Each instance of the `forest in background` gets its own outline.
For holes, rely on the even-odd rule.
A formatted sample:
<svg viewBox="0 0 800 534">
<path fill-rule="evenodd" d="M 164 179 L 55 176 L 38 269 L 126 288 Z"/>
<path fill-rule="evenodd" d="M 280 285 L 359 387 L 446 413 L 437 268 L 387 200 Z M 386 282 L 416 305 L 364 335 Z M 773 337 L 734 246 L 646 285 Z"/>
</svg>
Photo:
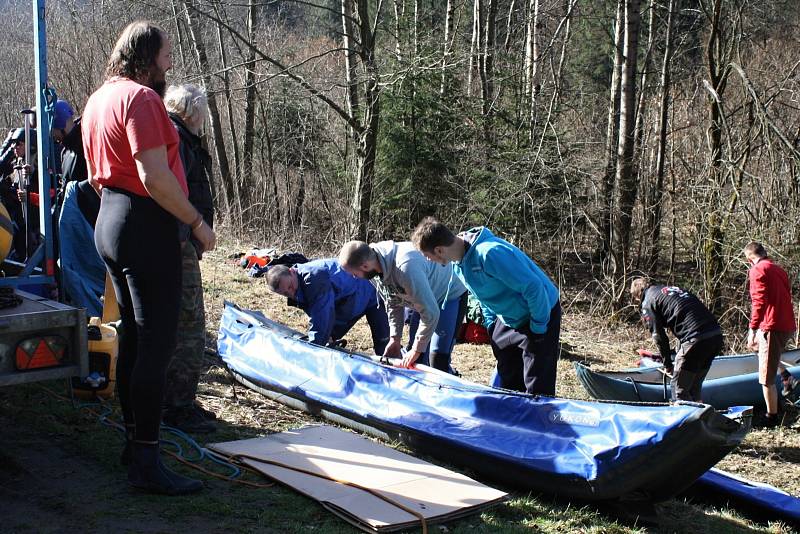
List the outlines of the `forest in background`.
<svg viewBox="0 0 800 534">
<path fill-rule="evenodd" d="M 797 222 L 800 211 L 800 3 L 793 0 L 215 0 L 63 0 L 49 2 L 47 13 L 50 82 L 58 94 L 79 110 L 102 81 L 106 59 L 122 27 L 138 17 L 161 23 L 174 40 L 172 83 L 193 82 L 209 89 L 210 118 L 204 130 L 214 162 L 213 190 L 222 231 L 257 243 L 331 253 L 347 238 L 405 239 L 422 216 L 434 214 L 457 229 L 484 224 L 526 250 L 581 301 L 603 314 L 622 308 L 631 276 L 644 272 L 695 291 L 726 323 L 741 328 L 748 312 L 741 249 L 750 239 L 762 240 L 799 286 L 800 261 Z M 31 104 L 34 80 L 31 2 L 8 0 L 0 8 L 6 35 L 0 81 L 0 126 L 19 126 L 19 110 Z"/>
</svg>

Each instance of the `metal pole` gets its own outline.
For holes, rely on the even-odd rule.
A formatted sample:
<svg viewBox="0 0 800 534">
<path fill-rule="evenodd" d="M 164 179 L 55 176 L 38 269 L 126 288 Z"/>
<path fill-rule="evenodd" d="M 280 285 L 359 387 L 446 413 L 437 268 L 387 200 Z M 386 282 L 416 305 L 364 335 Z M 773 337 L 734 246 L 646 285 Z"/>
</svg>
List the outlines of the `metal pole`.
<svg viewBox="0 0 800 534">
<path fill-rule="evenodd" d="M 47 87 L 48 72 L 47 67 L 47 55 L 45 9 L 45 0 L 33 0 L 33 17 L 34 21 L 36 80 L 37 132 L 38 150 L 37 154 L 39 193 L 39 212 L 40 230 L 43 235 L 44 256 L 42 262 L 43 274 L 53 277 L 55 271 L 53 250 L 51 204 L 50 192 L 51 186 L 51 173 L 54 169 L 54 162 L 50 162 L 51 144 L 50 134 L 51 124 L 50 116 L 55 102 L 55 93 Z"/>
<path fill-rule="evenodd" d="M 30 173 L 32 172 L 31 159 L 31 137 L 30 133 L 31 127 L 31 116 L 35 113 L 31 110 L 27 109 L 22 111 L 24 122 L 24 140 L 25 144 L 24 165 L 18 181 L 18 190 L 21 190 L 23 194 L 23 199 L 21 200 L 24 225 L 24 241 L 25 245 L 24 256 L 24 262 L 29 259 L 30 216 L 30 197 L 29 193 L 30 181 Z"/>
</svg>

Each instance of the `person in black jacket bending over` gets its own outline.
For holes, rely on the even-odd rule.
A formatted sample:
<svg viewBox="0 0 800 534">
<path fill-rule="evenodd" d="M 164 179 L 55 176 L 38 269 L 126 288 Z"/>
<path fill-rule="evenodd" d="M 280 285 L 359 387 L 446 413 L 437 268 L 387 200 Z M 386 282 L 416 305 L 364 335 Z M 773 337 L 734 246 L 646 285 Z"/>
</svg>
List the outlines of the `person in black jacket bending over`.
<svg viewBox="0 0 800 534">
<path fill-rule="evenodd" d="M 631 285 L 630 292 L 634 303 L 640 306 L 641 315 L 659 348 L 666 370 L 671 376 L 672 399 L 701 402 L 701 387 L 713 360 L 723 349 L 723 336 L 721 328 L 715 317 L 696 296 L 678 287 L 652 284 L 647 278 L 635 278 Z M 680 341 L 673 366 L 670 344 L 664 328 L 668 328 Z"/>
</svg>

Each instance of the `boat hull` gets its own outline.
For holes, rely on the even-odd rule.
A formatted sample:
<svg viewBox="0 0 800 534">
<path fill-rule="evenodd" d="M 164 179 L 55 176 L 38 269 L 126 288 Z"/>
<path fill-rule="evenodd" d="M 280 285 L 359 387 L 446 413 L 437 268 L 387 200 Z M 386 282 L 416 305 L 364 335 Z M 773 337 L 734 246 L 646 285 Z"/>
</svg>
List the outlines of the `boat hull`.
<svg viewBox="0 0 800 534">
<path fill-rule="evenodd" d="M 634 368 L 611 372 L 595 371 L 576 361 L 575 366 L 577 377 L 588 393 L 595 399 L 643 402 L 664 402 L 671 398 L 671 386 L 664 379 L 661 365 Z M 702 387 L 702 398 L 704 402 L 718 409 L 725 409 L 732 406 L 752 406 L 764 409 L 762 388 L 758 381 L 757 360 L 755 354 L 723 356 L 716 358 Z M 784 353 L 782 360 L 787 364 L 787 369 L 796 378 L 800 379 L 800 351 L 794 350 Z M 780 377 L 776 377 L 776 387 L 781 388 Z"/>
<path fill-rule="evenodd" d="M 298 333 L 257 314 L 226 304 L 219 336 L 219 354 L 237 380 L 280 402 L 344 425 L 402 442 L 416 451 L 471 469 L 497 481 L 535 491 L 591 501 L 619 499 L 653 501 L 669 498 L 692 483 L 741 441 L 750 426 L 747 410 L 733 410 L 739 417 L 725 417 L 708 406 L 691 403 L 670 406 L 596 402 L 531 396 L 476 384 L 433 370 L 408 370 L 383 365 L 367 356 L 311 345 Z"/>
</svg>

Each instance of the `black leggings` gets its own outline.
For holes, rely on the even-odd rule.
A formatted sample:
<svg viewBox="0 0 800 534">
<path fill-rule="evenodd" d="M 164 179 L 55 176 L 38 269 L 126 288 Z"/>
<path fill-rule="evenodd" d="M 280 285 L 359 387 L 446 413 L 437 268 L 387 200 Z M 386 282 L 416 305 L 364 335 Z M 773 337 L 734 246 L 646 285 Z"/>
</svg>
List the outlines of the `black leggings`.
<svg viewBox="0 0 800 534">
<path fill-rule="evenodd" d="M 103 193 L 95 234 L 95 245 L 111 276 L 120 309 L 123 328 L 117 365 L 117 387 L 124 420 L 127 426 L 135 425 L 135 439 L 139 441 L 158 441 L 162 401 L 166 371 L 175 347 L 181 292 L 181 255 L 177 220 L 150 198 L 138 196 L 123 190 L 106 188 Z"/>
</svg>

